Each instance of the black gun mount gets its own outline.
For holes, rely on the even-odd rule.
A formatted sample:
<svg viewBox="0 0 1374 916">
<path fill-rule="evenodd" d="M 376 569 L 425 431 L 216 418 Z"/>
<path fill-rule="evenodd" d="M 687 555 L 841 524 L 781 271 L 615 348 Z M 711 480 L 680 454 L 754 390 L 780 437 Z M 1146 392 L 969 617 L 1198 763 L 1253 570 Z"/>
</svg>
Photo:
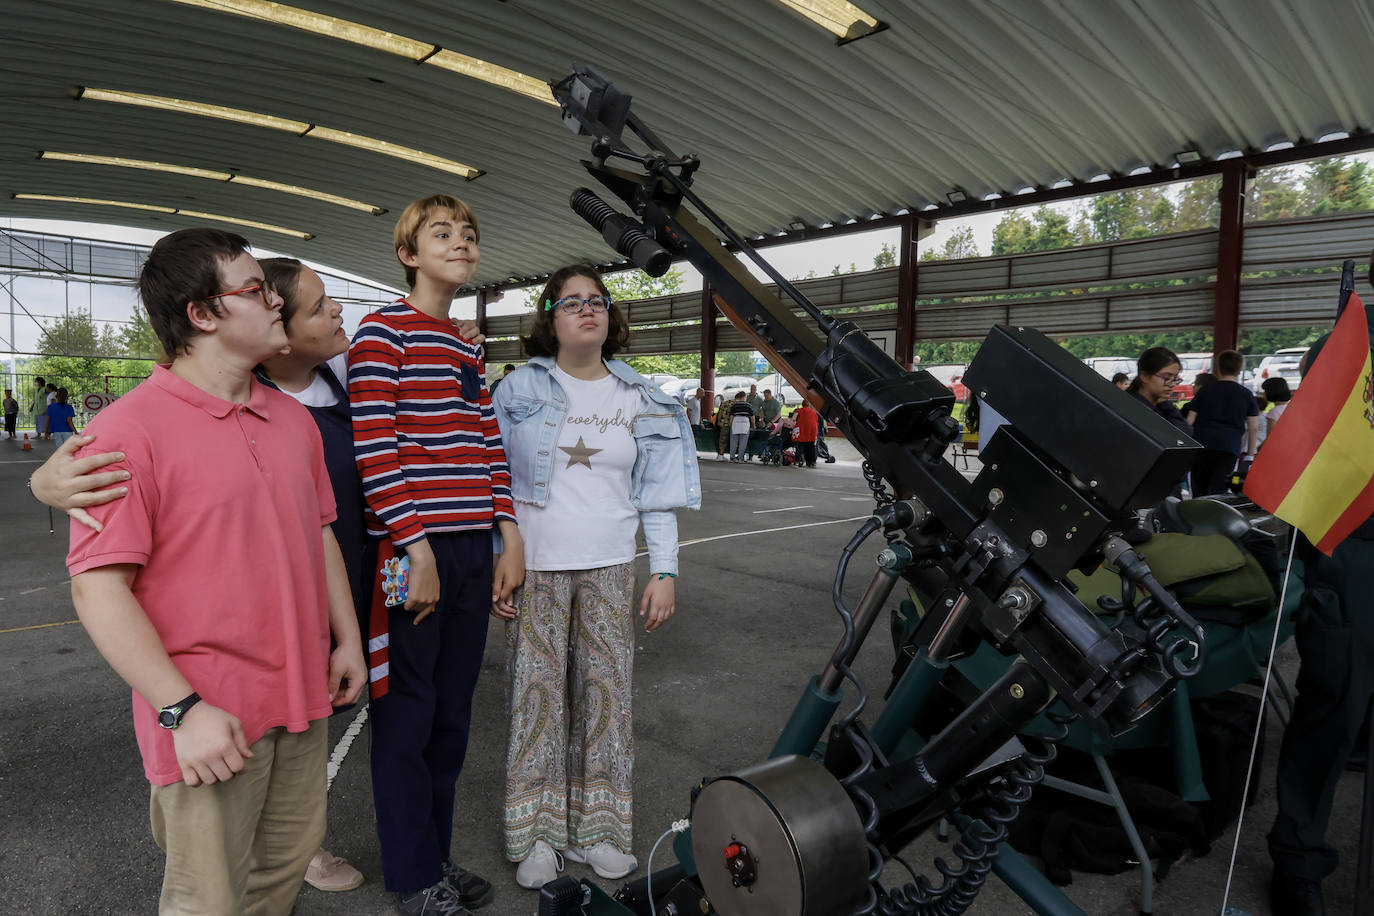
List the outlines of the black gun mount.
<svg viewBox="0 0 1374 916">
<path fill-rule="evenodd" d="M 893 811 L 909 812 L 909 823 L 930 823 L 932 806 L 955 805 L 951 791 L 1056 698 L 1105 734 L 1122 733 L 1171 693 L 1176 678 L 1196 672 L 1206 649 L 1201 630 L 1158 585 L 1120 535 L 1138 526 L 1134 511 L 1161 502 L 1195 456 L 1198 447 L 1133 397 L 1120 391 L 1032 328 L 995 326 L 963 379 L 986 411 L 1006 419 L 982 448 L 983 470 L 970 482 L 942 457 L 960 430 L 952 393 L 925 371 L 906 371 L 854 325 L 823 313 L 747 244 L 691 189 L 698 158 L 676 155 L 630 112 L 630 98 L 590 68 L 580 67 L 553 88 L 569 127 L 594 139 L 586 170 L 630 209 L 639 222 L 618 214 L 617 233 L 633 228 L 702 272 L 721 310 L 813 405 L 863 454 L 878 505 L 872 529 L 909 548 L 914 560 L 903 572 L 927 601 L 919 645 L 932 658 L 947 658 L 977 636 L 1025 660 L 1016 667 L 1021 702 L 1011 711 L 989 692 L 909 762 L 884 767 L 859 729 L 848 732 L 863 765 L 845 780 L 871 841 L 883 829 L 894 834 Z M 1081 604 L 1064 578 L 1074 568 L 1094 568 L 1105 558 L 1119 566 L 1131 586 L 1151 596 L 1134 615 L 1109 626 Z M 833 691 L 846 671 L 869 624 L 846 619 L 846 638 L 826 671 Z M 787 304 L 740 266 L 726 242 L 758 264 L 791 302 Z M 854 791 L 876 779 L 887 781 L 885 791 Z M 622 139 L 628 130 L 646 149 L 636 153 Z M 888 811 L 870 810 L 875 798 L 887 799 Z"/>
</svg>

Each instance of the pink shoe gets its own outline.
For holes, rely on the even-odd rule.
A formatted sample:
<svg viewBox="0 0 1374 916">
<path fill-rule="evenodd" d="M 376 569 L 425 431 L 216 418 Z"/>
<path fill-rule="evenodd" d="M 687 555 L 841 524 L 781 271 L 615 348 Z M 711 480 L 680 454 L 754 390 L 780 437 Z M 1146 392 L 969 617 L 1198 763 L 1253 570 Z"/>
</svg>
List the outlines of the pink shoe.
<svg viewBox="0 0 1374 916">
<path fill-rule="evenodd" d="M 364 876 L 344 859 L 333 855 L 322 847 L 316 852 L 309 865 L 304 879 L 306 883 L 321 891 L 330 892 L 340 892 L 355 889 L 364 883 Z"/>
</svg>

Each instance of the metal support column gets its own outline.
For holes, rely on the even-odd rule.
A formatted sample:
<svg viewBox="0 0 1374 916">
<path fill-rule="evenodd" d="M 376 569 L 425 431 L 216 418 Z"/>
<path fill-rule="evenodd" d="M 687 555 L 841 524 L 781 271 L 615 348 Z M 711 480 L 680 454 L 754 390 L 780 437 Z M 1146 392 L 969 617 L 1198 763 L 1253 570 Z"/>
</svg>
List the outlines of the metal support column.
<svg viewBox="0 0 1374 916">
<path fill-rule="evenodd" d="M 476 292 L 475 321 L 480 331 L 485 335 L 487 326 L 487 313 L 486 311 L 489 291 L 485 288 L 479 288 Z"/>
<path fill-rule="evenodd" d="M 909 371 L 914 367 L 915 319 L 915 302 L 917 287 L 917 223 L 919 218 L 914 214 L 908 214 L 902 218 L 900 226 L 900 238 L 898 254 L 898 272 L 897 323 L 894 358 Z"/>
<path fill-rule="evenodd" d="M 703 281 L 702 294 L 701 365 L 700 387 L 705 389 L 706 397 L 702 407 L 703 420 L 708 416 L 714 404 L 715 363 L 717 339 L 715 319 L 718 313 L 713 297 L 713 292 L 709 283 Z"/>
<path fill-rule="evenodd" d="M 1252 172 L 1251 166 L 1241 158 L 1225 161 L 1223 166 L 1220 194 L 1220 214 L 1213 328 L 1214 332 L 1214 353 L 1236 348 L 1238 340 L 1241 266 L 1243 254 L 1244 207 L 1248 180 Z"/>
</svg>

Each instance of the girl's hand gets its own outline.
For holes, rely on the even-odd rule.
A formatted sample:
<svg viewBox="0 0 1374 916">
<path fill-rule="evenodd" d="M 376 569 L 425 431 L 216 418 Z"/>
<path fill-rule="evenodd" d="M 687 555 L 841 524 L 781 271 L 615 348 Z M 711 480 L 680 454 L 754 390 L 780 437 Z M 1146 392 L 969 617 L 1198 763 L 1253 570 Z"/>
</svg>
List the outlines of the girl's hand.
<svg viewBox="0 0 1374 916">
<path fill-rule="evenodd" d="M 75 435 L 60 447 L 30 478 L 30 487 L 35 497 L 44 504 L 63 510 L 74 520 L 98 532 L 102 530 L 102 524 L 85 511 L 87 507 L 104 504 L 128 495 L 128 488 L 109 486 L 131 479 L 130 471 L 123 469 L 95 473 L 100 468 L 124 460 L 126 456 L 121 452 L 108 452 L 75 459 L 74 453 L 97 437 L 89 435 Z"/>
<path fill-rule="evenodd" d="M 646 617 L 645 624 L 646 631 L 652 632 L 664 624 L 675 613 L 675 578 L 670 577 L 659 578 L 657 574 L 652 574 L 651 579 L 644 591 L 641 601 L 640 616 Z"/>
</svg>

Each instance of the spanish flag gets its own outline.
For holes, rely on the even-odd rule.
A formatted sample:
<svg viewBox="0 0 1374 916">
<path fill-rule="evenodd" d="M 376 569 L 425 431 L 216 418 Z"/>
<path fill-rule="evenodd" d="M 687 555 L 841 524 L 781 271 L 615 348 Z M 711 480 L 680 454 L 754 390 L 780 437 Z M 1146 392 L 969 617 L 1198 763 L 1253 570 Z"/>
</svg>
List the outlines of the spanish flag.
<svg viewBox="0 0 1374 916">
<path fill-rule="evenodd" d="M 1302 531 L 1317 548 L 1329 556 L 1341 541 L 1374 513 L 1374 386 L 1366 311 L 1360 299 L 1353 292 L 1329 339 L 1310 368 L 1284 414 L 1264 444 L 1247 477 L 1244 492 L 1260 506 Z"/>
</svg>

